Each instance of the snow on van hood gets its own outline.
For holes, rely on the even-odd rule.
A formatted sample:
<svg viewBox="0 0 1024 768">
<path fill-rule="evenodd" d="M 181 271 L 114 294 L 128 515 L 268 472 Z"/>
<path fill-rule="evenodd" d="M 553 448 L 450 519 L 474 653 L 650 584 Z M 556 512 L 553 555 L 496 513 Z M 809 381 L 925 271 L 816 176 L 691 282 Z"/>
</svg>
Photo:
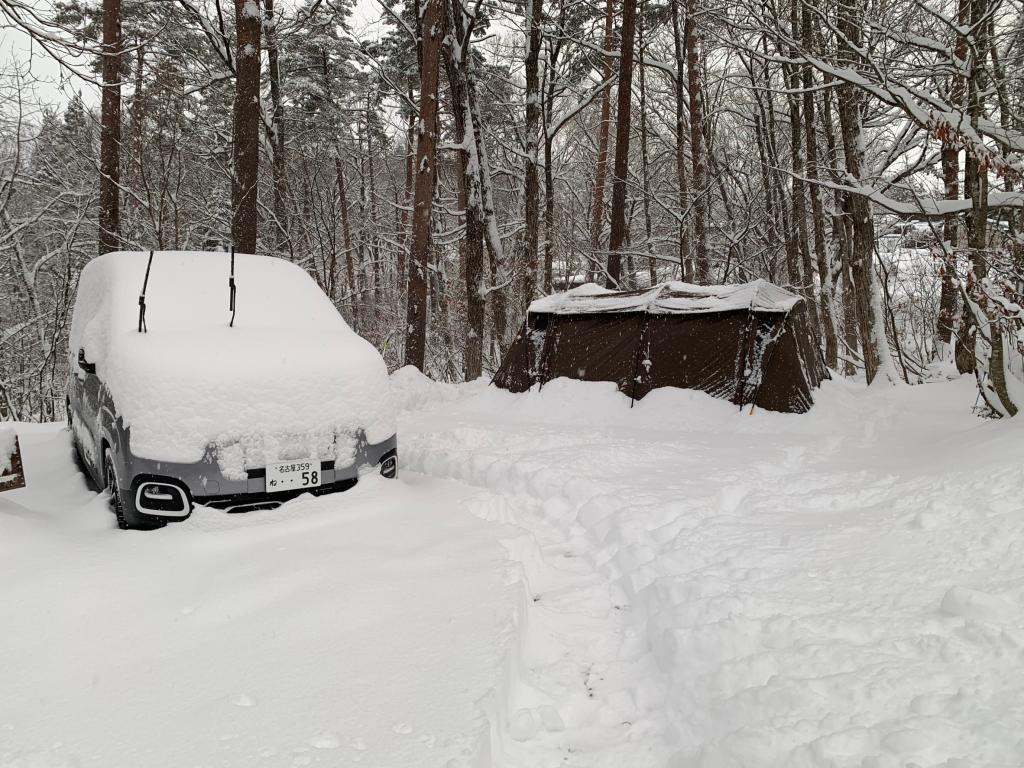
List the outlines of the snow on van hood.
<svg viewBox="0 0 1024 768">
<path fill-rule="evenodd" d="M 260 466 L 267 460 L 305 456 L 336 458 L 343 464 L 360 438 L 376 444 L 396 433 L 386 366 L 377 351 L 349 328 L 325 294 L 300 267 L 280 259 L 236 254 L 237 311 L 234 326 L 230 328 L 229 291 L 230 256 L 226 253 L 156 252 L 146 292 L 146 333 L 138 333 L 138 299 L 145 277 L 148 253 L 123 253 L 102 255 L 85 266 L 80 279 L 70 343 L 72 369 L 82 374 L 73 360 L 81 347 L 108 389 L 118 413 L 130 429 L 132 453 L 146 458 L 172 462 L 196 462 L 207 456 L 211 445 L 219 448 L 222 469 L 234 476 L 246 466 Z"/>
</svg>

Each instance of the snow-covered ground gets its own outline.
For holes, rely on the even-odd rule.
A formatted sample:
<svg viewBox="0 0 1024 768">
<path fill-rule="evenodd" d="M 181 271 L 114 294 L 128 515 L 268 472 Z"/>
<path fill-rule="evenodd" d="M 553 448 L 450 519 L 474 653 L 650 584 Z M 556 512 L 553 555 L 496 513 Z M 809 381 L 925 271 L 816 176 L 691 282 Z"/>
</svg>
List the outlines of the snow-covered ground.
<svg viewBox="0 0 1024 768">
<path fill-rule="evenodd" d="M 1024 423 L 980 421 L 969 413 L 976 393 L 970 380 L 894 389 L 827 381 L 809 415 L 751 413 L 693 391 L 659 390 L 631 407 L 613 386 L 557 380 L 538 394 L 514 395 L 478 386 L 444 387 L 404 370 L 393 376 L 406 402 L 417 407 L 402 428 L 405 465 L 434 476 L 454 478 L 496 492 L 487 516 L 523 529 L 511 552 L 523 567 L 525 584 L 512 655 L 494 727 L 494 764 L 522 766 L 721 768 L 878 768 L 1024 766 Z"/>
<path fill-rule="evenodd" d="M 394 483 L 374 479 L 341 496 L 297 500 L 276 511 L 234 516 L 200 508 L 189 521 L 153 533 L 117 532 L 101 498 L 86 491 L 70 463 L 66 433 L 56 426 L 20 429 L 29 487 L 0 497 L 0 766 L 252 766 L 335 765 L 533 768 L 955 768 L 1024 765 L 1024 423 L 982 421 L 969 414 L 975 391 L 970 380 L 891 389 L 828 381 L 809 415 L 750 413 L 698 393 L 662 389 L 631 407 L 613 386 L 555 380 L 538 393 L 514 395 L 481 384 L 440 385 L 406 369 L 394 374 L 403 475 Z"/>
<path fill-rule="evenodd" d="M 509 532 L 466 511 L 481 493 L 454 483 L 406 473 L 399 482 L 370 477 L 345 495 L 302 498 L 277 510 L 237 515 L 201 508 L 187 521 L 155 532 L 117 531 L 104 499 L 87 490 L 72 464 L 67 432 L 56 425 L 20 427 L 29 487 L 0 495 L 0 765 L 4 768 L 193 768 L 197 766 L 470 766 L 488 729 L 478 700 L 489 694 L 510 626 L 513 592 L 500 539 Z"/>
</svg>

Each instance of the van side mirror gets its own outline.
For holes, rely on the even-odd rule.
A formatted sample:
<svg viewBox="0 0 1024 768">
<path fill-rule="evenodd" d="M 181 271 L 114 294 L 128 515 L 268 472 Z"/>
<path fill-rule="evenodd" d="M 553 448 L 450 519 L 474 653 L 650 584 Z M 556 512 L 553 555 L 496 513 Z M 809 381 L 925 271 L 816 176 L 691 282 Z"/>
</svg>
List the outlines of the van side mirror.
<svg viewBox="0 0 1024 768">
<path fill-rule="evenodd" d="M 96 368 L 95 364 L 87 361 L 85 354 L 84 349 L 79 349 L 77 362 L 80 369 L 87 374 L 95 374 Z"/>
</svg>

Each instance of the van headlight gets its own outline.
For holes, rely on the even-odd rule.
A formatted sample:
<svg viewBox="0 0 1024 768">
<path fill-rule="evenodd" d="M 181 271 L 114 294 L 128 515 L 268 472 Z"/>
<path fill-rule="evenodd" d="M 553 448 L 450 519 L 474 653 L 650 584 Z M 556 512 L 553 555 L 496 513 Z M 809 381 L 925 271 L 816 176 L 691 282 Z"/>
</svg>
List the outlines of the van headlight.
<svg viewBox="0 0 1024 768">
<path fill-rule="evenodd" d="M 136 507 L 138 511 L 176 516 L 186 516 L 190 511 L 190 503 L 185 492 L 176 484 L 154 480 L 144 480 L 139 485 L 136 492 Z"/>
<path fill-rule="evenodd" d="M 397 451 L 393 449 L 385 454 L 380 461 L 380 473 L 384 478 L 394 479 L 397 475 Z"/>
</svg>

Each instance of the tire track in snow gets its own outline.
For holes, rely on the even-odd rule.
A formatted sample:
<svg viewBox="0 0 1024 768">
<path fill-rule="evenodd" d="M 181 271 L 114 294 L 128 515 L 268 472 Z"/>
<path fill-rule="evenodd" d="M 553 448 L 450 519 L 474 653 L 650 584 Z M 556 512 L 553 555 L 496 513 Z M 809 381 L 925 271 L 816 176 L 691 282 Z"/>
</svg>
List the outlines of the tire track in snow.
<svg viewBox="0 0 1024 768">
<path fill-rule="evenodd" d="M 436 400 L 457 401 L 423 411 L 403 434 L 403 459 L 413 468 L 487 489 L 473 511 L 525 529 L 509 553 L 522 564 L 525 584 L 516 640 L 491 716 L 490 760 L 497 766 L 670 766 L 674 768 L 901 768 L 905 766 L 1024 766 L 1024 743 L 1017 734 L 1024 719 L 1024 570 L 1016 565 L 1024 537 L 1019 490 L 1024 474 L 1012 457 L 1020 439 L 1010 424 L 995 431 L 956 411 L 956 388 L 860 392 L 840 382 L 806 418 L 743 417 L 717 412 L 714 402 L 689 403 L 680 392 L 678 408 L 625 411 L 599 391 L 571 384 L 517 397 L 474 386 L 438 388 Z M 607 710 L 574 709 L 577 690 L 562 681 L 589 678 L 587 663 L 614 664 L 616 644 L 626 652 L 631 688 L 617 679 L 592 693 Z M 559 710 L 566 730 L 550 732 L 518 713 L 543 703 Z M 641 716 L 620 732 L 609 715 L 622 703 L 615 684 L 627 689 Z M 573 619 L 603 608 L 610 615 L 574 632 Z M 558 668 L 549 656 L 571 660 Z"/>
<path fill-rule="evenodd" d="M 447 443 L 441 448 L 428 435 L 403 439 L 401 458 L 406 468 L 436 477 L 455 479 L 486 491 L 468 507 L 481 518 L 520 527 L 522 536 L 504 541 L 511 560 L 519 566 L 522 591 L 514 620 L 515 630 L 494 696 L 484 704 L 491 730 L 482 743 L 482 766 L 586 766 L 594 768 L 662 766 L 667 758 L 662 711 L 665 692 L 658 683 L 646 638 L 633 621 L 630 597 L 616 582 L 622 571 L 579 522 L 581 513 L 594 522 L 609 515 L 625 501 L 608 487 L 600 490 L 580 480 L 566 479 L 565 473 L 471 450 L 461 450 Z"/>
</svg>

